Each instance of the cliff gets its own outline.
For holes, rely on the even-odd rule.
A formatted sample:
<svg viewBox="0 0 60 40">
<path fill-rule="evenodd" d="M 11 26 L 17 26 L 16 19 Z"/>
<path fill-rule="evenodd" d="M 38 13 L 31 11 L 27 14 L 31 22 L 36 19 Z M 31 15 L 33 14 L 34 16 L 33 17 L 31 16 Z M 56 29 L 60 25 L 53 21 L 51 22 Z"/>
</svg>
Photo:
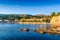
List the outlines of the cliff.
<svg viewBox="0 0 60 40">
<path fill-rule="evenodd" d="M 60 30 L 60 16 L 54 16 L 50 22 L 51 26 L 51 29 L 54 30 Z"/>
<path fill-rule="evenodd" d="M 54 26 L 60 26 L 60 16 L 54 16 L 50 22 L 51 25 Z"/>
</svg>

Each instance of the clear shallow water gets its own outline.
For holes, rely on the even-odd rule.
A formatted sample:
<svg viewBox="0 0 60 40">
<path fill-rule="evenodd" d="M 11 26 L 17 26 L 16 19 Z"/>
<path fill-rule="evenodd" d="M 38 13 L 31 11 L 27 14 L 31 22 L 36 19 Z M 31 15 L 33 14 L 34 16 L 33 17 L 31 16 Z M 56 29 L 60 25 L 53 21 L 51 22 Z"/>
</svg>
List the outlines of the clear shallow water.
<svg viewBox="0 0 60 40">
<path fill-rule="evenodd" d="M 42 34 L 35 32 L 31 31 L 33 30 L 40 27 L 40 25 L 35 24 L 37 25 L 27 24 L 29 25 L 23 24 L 0 24 L 0 40 L 60 40 L 60 35 L 56 34 L 57 35 L 53 34 Z M 19 30 L 22 28 L 29 28 L 31 30 L 28 32 L 23 32 Z"/>
</svg>

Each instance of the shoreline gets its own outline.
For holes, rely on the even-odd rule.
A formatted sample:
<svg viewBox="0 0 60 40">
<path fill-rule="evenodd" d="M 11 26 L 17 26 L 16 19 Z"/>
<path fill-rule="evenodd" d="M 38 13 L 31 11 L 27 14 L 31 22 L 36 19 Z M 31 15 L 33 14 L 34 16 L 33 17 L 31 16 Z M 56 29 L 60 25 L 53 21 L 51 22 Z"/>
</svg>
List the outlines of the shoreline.
<svg viewBox="0 0 60 40">
<path fill-rule="evenodd" d="M 49 24 L 51 23 L 41 22 L 17 22 L 20 24 Z"/>
<path fill-rule="evenodd" d="M 45 30 L 41 29 L 36 29 L 35 32 L 38 32 L 42 34 L 48 33 L 49 34 L 60 34 L 60 32 L 56 30 L 49 30 L 43 29 Z"/>
</svg>

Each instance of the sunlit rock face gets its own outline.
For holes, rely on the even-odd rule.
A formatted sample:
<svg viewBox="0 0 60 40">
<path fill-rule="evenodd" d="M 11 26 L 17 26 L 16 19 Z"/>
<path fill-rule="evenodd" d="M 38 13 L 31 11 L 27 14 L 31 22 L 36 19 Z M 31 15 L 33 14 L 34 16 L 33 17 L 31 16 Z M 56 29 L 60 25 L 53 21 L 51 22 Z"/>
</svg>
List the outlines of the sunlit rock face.
<svg viewBox="0 0 60 40">
<path fill-rule="evenodd" d="M 51 25 L 54 26 L 60 26 L 60 16 L 54 16 L 50 22 Z"/>
<path fill-rule="evenodd" d="M 60 16 L 54 16 L 50 22 L 51 26 L 51 28 L 52 26 L 54 30 L 60 30 Z"/>
</svg>

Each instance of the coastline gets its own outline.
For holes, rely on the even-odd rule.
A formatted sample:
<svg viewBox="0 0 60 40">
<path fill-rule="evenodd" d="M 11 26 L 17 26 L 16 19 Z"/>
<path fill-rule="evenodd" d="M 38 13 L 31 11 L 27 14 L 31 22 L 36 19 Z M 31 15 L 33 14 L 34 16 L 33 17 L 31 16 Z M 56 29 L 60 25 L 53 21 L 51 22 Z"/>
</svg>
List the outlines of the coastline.
<svg viewBox="0 0 60 40">
<path fill-rule="evenodd" d="M 49 24 L 51 23 L 41 22 L 17 22 L 20 24 Z"/>
</svg>

